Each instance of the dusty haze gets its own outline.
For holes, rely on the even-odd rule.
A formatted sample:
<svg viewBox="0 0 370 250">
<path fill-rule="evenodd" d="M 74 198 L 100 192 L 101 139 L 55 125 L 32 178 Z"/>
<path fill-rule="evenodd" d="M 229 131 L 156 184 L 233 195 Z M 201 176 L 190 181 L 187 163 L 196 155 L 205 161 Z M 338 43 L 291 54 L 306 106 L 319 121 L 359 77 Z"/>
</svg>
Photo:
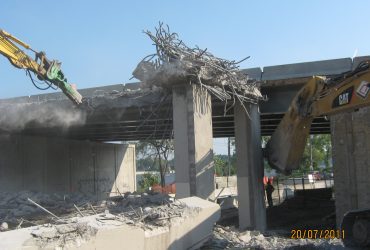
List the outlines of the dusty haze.
<svg viewBox="0 0 370 250">
<path fill-rule="evenodd" d="M 63 105 L 54 105 L 50 103 L 45 104 L 45 103 L 38 104 L 32 103 L 19 103 L 15 104 L 0 104 L 0 129 L 8 131 L 18 131 L 23 129 L 29 125 L 40 125 L 43 127 L 58 127 L 67 128 L 73 125 L 83 125 L 86 121 L 86 113 L 82 111 L 69 106 Z"/>
</svg>

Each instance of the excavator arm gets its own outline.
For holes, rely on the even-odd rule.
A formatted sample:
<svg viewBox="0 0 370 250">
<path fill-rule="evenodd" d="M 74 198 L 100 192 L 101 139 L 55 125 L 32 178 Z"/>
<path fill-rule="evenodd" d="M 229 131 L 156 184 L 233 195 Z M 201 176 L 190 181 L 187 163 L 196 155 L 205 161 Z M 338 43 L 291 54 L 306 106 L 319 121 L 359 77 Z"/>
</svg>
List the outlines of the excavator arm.
<svg viewBox="0 0 370 250">
<path fill-rule="evenodd" d="M 307 139 L 309 135 L 311 124 L 315 117 L 323 115 L 330 115 L 338 113 L 350 111 L 366 106 L 370 106 L 370 61 L 364 61 L 353 71 L 336 77 L 329 80 L 324 77 L 315 76 L 297 93 L 282 120 L 268 142 L 266 148 L 266 157 L 270 166 L 285 174 L 290 174 L 292 170 L 297 169 L 302 158 Z"/>
<path fill-rule="evenodd" d="M 288 175 L 293 170 L 298 168 L 300 163 L 309 133 L 311 124 L 314 117 L 322 115 L 330 115 L 355 110 L 362 107 L 370 106 L 370 61 L 364 61 L 353 71 L 330 80 L 320 77 L 313 77 L 297 94 L 293 100 L 288 110 L 267 144 L 266 154 L 269 164 L 274 168 Z M 345 246 L 350 247 L 360 247 L 368 249 L 370 246 L 370 208 L 347 211 L 343 218 L 340 227 L 346 236 L 342 239 Z"/>
<path fill-rule="evenodd" d="M 82 96 L 78 93 L 76 89 L 71 86 L 68 82 L 60 68 L 61 64 L 57 60 L 50 61 L 46 58 L 45 53 L 41 52 L 36 52 L 27 44 L 8 33 L 6 31 L 0 30 L 0 53 L 8 59 L 12 65 L 18 68 L 27 70 L 28 72 L 32 72 L 36 75 L 39 80 L 46 82 L 49 86 L 53 85 L 60 88 L 66 96 L 76 104 L 78 105 L 82 103 Z M 35 59 L 33 59 L 27 54 L 18 47 L 20 46 L 35 53 Z"/>
</svg>

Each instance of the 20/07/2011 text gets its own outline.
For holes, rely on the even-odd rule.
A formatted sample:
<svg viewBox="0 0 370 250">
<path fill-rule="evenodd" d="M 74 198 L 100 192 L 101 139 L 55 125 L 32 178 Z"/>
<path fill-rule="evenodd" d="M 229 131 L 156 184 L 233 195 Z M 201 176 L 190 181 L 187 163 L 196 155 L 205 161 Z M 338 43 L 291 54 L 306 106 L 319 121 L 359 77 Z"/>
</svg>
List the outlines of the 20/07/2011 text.
<svg viewBox="0 0 370 250">
<path fill-rule="evenodd" d="M 344 239 L 345 235 L 345 234 L 344 230 L 336 230 L 324 229 L 326 230 L 320 229 L 302 229 L 304 230 L 299 229 L 297 230 L 293 229 L 292 231 L 291 229 L 291 234 L 290 238 L 293 239 Z"/>
</svg>

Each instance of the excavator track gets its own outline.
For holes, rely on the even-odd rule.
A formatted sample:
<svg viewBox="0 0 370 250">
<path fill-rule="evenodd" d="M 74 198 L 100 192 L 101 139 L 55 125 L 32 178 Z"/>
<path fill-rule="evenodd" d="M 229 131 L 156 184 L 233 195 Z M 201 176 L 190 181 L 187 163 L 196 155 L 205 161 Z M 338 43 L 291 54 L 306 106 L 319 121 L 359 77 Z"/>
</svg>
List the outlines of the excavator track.
<svg viewBox="0 0 370 250">
<path fill-rule="evenodd" d="M 341 224 L 341 229 L 344 233 L 343 242 L 346 247 L 357 247 L 366 248 L 370 247 L 370 209 L 363 209 L 361 210 L 354 210 L 350 211 L 345 214 Z"/>
</svg>

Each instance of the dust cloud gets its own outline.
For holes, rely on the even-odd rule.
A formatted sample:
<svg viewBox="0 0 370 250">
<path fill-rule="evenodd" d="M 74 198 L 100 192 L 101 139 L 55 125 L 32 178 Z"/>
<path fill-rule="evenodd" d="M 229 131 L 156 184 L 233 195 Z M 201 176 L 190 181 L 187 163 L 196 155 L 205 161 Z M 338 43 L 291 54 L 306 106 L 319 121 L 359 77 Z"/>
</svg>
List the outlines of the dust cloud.
<svg viewBox="0 0 370 250">
<path fill-rule="evenodd" d="M 51 127 L 60 127 L 65 129 L 74 125 L 83 125 L 86 121 L 87 114 L 83 111 L 75 108 L 69 105 L 57 105 L 49 103 L 12 103 L 10 104 L 4 104 L 0 105 L 0 129 L 4 131 L 9 131 L 9 132 L 22 130 L 26 128 L 35 126 L 48 128 Z"/>
</svg>

